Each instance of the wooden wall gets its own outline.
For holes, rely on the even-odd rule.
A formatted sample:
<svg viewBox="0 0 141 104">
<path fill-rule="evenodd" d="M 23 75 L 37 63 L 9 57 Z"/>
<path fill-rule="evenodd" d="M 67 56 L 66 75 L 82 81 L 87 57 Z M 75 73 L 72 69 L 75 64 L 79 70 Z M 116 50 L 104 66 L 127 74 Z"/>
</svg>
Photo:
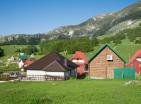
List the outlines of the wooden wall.
<svg viewBox="0 0 141 104">
<path fill-rule="evenodd" d="M 89 64 L 89 76 L 92 78 L 104 79 L 108 78 L 110 79 L 114 77 L 114 68 L 122 68 L 126 65 L 124 65 L 125 63 L 111 50 L 107 47 L 104 49 L 102 50 L 104 51 L 100 51 L 102 52 L 98 54 Z M 107 61 L 107 55 L 112 55 L 113 57 L 113 61 Z"/>
</svg>

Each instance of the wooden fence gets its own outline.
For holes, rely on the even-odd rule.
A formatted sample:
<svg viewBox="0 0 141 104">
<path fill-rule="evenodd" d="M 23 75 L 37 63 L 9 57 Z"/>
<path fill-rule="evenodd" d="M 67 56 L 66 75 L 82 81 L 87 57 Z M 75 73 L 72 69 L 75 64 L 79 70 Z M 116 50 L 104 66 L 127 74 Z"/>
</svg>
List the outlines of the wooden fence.
<svg viewBox="0 0 141 104">
<path fill-rule="evenodd" d="M 10 80 L 10 76 L 8 75 L 1 75 L 0 73 L 0 80 L 5 81 L 6 81 Z"/>
<path fill-rule="evenodd" d="M 42 80 L 40 81 L 45 80 L 65 80 L 69 79 L 69 77 L 59 76 L 55 76 L 41 75 L 34 75 L 22 76 L 12 77 L 9 75 L 4 75 L 0 74 L 0 80 L 5 81 L 17 79 L 22 80 Z"/>
</svg>

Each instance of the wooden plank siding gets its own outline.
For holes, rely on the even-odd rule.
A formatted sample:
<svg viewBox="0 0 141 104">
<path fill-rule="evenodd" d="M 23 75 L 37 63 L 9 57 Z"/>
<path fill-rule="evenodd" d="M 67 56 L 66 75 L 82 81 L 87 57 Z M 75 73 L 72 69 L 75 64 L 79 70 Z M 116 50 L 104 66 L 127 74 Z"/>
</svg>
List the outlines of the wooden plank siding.
<svg viewBox="0 0 141 104">
<path fill-rule="evenodd" d="M 101 78 L 103 79 L 110 78 L 110 79 L 114 77 L 114 68 L 123 68 L 125 64 L 121 59 L 121 58 L 118 57 L 112 50 L 107 47 L 106 47 L 89 63 L 89 76 L 92 78 Z M 112 55 L 113 57 L 113 61 L 107 61 L 107 55 Z"/>
</svg>

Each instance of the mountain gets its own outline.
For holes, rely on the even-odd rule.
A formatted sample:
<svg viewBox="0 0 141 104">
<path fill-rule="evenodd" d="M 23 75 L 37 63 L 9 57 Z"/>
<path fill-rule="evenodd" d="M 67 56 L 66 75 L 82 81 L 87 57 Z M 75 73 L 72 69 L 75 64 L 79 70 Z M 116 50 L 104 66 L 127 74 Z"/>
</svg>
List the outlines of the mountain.
<svg viewBox="0 0 141 104">
<path fill-rule="evenodd" d="M 24 34 L 20 35 L 18 34 L 7 36 L 0 37 L 0 42 L 3 43 L 8 42 L 12 42 L 19 41 L 20 44 L 20 40 L 28 44 L 34 43 L 37 44 L 42 40 L 53 39 L 58 39 L 74 38 L 86 36 L 91 37 L 95 37 L 105 35 L 114 35 L 123 30 L 131 28 L 135 28 L 139 26 L 141 23 L 141 2 L 138 2 L 123 9 L 117 12 L 113 13 L 103 14 L 95 16 L 89 19 L 84 22 L 77 25 L 75 25 L 63 26 L 53 30 L 46 33 L 34 34 L 30 35 Z"/>
<path fill-rule="evenodd" d="M 0 36 L 0 45 L 12 45 L 10 44 L 15 45 L 29 45 L 27 44 L 34 45 L 39 44 L 41 40 L 42 39 L 47 35 L 43 34 L 33 34 L 35 35 L 29 34 L 12 34 L 14 35 L 4 36 Z"/>
<path fill-rule="evenodd" d="M 141 22 L 141 2 L 138 2 L 138 3 L 131 5 L 117 12 L 113 13 L 104 14 L 95 16 L 82 23 L 78 25 L 65 26 L 55 29 L 51 31 L 46 34 L 47 35 L 51 38 L 69 37 L 70 38 L 76 37 L 89 36 L 98 36 L 110 33 L 114 34 L 122 30 L 129 28 L 133 28 L 139 26 L 139 25 Z"/>
</svg>

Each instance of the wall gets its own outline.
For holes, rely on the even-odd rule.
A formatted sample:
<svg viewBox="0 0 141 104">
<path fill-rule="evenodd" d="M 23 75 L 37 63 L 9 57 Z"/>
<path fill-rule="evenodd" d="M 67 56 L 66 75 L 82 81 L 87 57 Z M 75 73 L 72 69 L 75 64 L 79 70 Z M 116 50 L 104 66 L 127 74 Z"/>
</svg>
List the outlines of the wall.
<svg viewBox="0 0 141 104">
<path fill-rule="evenodd" d="M 43 75 L 56 76 L 64 76 L 64 72 L 49 72 L 38 70 L 27 70 L 27 74 L 28 76 L 31 75 Z"/>
<path fill-rule="evenodd" d="M 64 76 L 64 72 L 46 72 L 46 75 L 53 76 Z"/>
<path fill-rule="evenodd" d="M 31 75 L 46 75 L 46 72 L 45 71 L 37 70 L 27 70 L 27 74 L 28 76 Z"/>
</svg>

